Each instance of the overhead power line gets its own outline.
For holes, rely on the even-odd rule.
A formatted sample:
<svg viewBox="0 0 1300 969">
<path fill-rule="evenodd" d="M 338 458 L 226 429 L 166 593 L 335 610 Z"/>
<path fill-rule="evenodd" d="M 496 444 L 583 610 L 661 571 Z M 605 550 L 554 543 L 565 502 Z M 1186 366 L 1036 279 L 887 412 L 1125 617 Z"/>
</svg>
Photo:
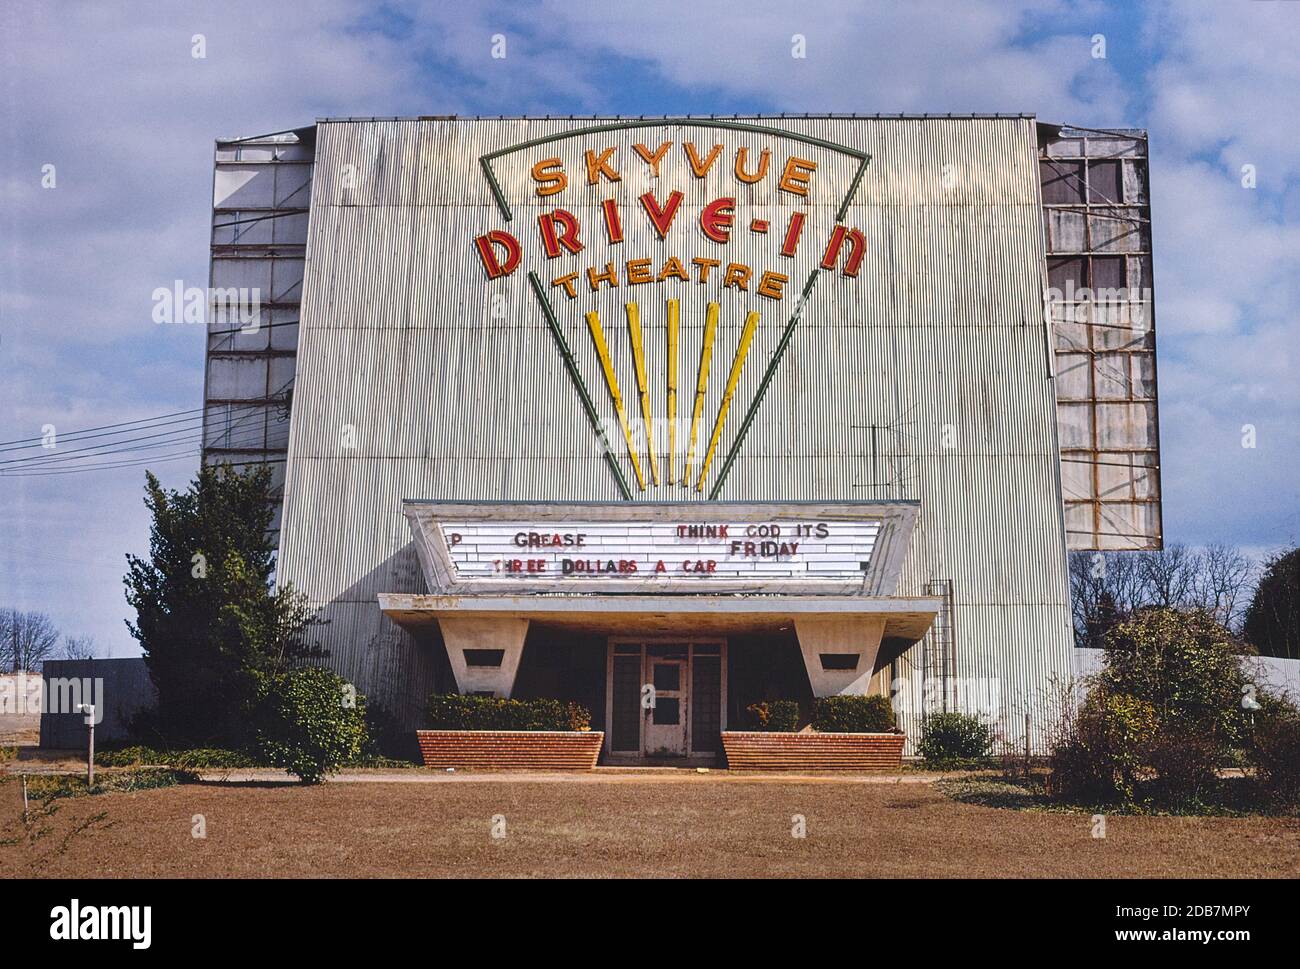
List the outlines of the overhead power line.
<svg viewBox="0 0 1300 969">
<path fill-rule="evenodd" d="M 65 439 L 79 435 L 87 434 L 92 431 L 100 431 L 159 421 L 165 418 L 177 417 L 188 414 L 201 414 L 204 408 L 200 407 L 192 409 L 128 421 L 71 431 L 58 435 L 61 438 Z M 45 440 L 45 435 L 31 438 L 19 439 L 7 442 L 0 442 L 0 449 L 8 449 L 12 446 L 39 444 Z"/>
<path fill-rule="evenodd" d="M 163 437 L 167 434 L 184 434 L 203 427 L 203 415 L 198 415 L 177 420 L 166 420 L 125 431 L 107 431 L 74 438 L 70 441 L 62 433 L 54 439 L 56 446 L 50 447 L 41 444 L 37 454 L 20 454 L 15 458 L 0 459 L 0 464 L 10 464 L 53 457 L 57 454 L 71 454 L 124 444 L 134 440 L 144 440 L 148 437 Z M 180 425 L 167 431 L 136 438 L 121 437 L 132 431 L 150 431 L 154 428 L 167 427 L 176 424 Z M 108 437 L 113 439 L 77 449 L 69 450 L 61 445 L 79 443 L 101 437 Z M 37 445 L 27 445 L 23 447 L 0 447 L 0 453 L 11 453 L 15 451 L 29 451 Z"/>
<path fill-rule="evenodd" d="M 84 473 L 99 470 L 140 466 L 165 463 L 182 459 L 197 460 L 201 455 L 201 451 L 194 449 L 188 449 L 184 451 L 144 458 L 138 458 L 116 462 L 98 463 L 59 469 L 14 471 L 0 474 L 0 478 L 48 476 Z"/>
<path fill-rule="evenodd" d="M 71 449 L 57 449 L 13 457 L 0 462 L 0 478 L 46 476 L 139 466 L 201 457 L 204 446 L 211 440 L 223 449 L 260 450 L 266 447 L 268 420 L 283 421 L 284 417 L 274 418 L 270 407 L 254 407 L 241 416 L 221 418 L 202 425 L 202 413 L 184 418 L 184 412 L 70 432 L 60 437 L 61 441 L 70 437 L 76 442 L 105 438 L 87 446 Z M 271 394 L 274 399 L 293 383 L 291 379 Z M 145 435 L 136 431 L 151 431 Z"/>
<path fill-rule="evenodd" d="M 71 461 L 76 462 L 123 454 L 130 454 L 187 444 L 202 444 L 205 434 L 201 430 L 197 433 L 172 432 L 164 439 L 136 446 L 116 448 L 104 446 L 86 453 L 69 452 L 65 454 L 55 454 L 40 456 L 16 462 L 6 462 L 6 467 L 0 467 L 0 473 L 50 467 Z M 264 432 L 258 429 L 258 440 L 264 440 Z M 223 429 L 224 433 L 241 425 L 232 425 L 232 427 Z"/>
<path fill-rule="evenodd" d="M 204 407 L 70 431 L 55 437 L 56 447 L 46 447 L 45 437 L 11 441 L 0 446 L 0 454 L 21 452 L 0 461 L 0 476 L 39 470 L 73 470 L 98 466 L 85 462 L 121 455 L 131 455 L 146 460 L 152 459 L 145 452 L 192 443 L 203 445 L 210 438 L 220 441 L 223 448 L 264 447 L 269 427 L 258 426 L 267 421 L 283 422 L 288 414 L 273 417 L 273 408 L 250 403 L 247 412 L 239 416 L 210 414 L 204 419 Z M 260 402 L 277 402 L 293 383 L 291 378 Z M 69 449 L 61 446 L 68 442 L 85 445 Z M 22 454 L 37 446 L 40 441 L 41 451 Z M 250 438 L 236 432 L 252 431 Z"/>
<path fill-rule="evenodd" d="M 97 456 L 135 450 L 143 450 L 155 445 L 142 445 L 137 448 L 123 446 L 145 441 L 155 441 L 159 443 L 176 442 L 183 440 L 202 440 L 202 429 L 187 427 L 121 439 L 69 450 L 52 449 L 49 453 L 12 458 L 0 462 L 0 467 L 56 462 L 74 459 L 80 454 L 88 456 Z M 255 411 L 233 422 L 231 426 L 240 426 L 255 417 L 264 418 L 265 412 Z"/>
</svg>

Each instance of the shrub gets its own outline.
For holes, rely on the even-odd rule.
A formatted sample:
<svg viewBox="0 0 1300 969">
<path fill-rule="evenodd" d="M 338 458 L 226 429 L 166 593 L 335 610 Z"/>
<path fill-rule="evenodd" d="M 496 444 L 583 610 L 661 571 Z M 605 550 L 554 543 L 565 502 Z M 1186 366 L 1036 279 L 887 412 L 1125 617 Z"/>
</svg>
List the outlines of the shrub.
<svg viewBox="0 0 1300 969">
<path fill-rule="evenodd" d="M 1153 704 L 1160 721 L 1176 720 L 1183 730 L 1197 730 L 1214 739 L 1224 757 L 1230 748 L 1245 746 L 1249 725 L 1240 701 L 1248 677 L 1242 669 L 1241 654 L 1244 645 L 1205 611 L 1184 612 L 1163 608 L 1141 611 L 1115 626 L 1107 636 L 1104 666 L 1097 678 L 1098 685 L 1109 694 L 1124 694 Z"/>
<path fill-rule="evenodd" d="M 257 752 L 268 763 L 295 773 L 303 783 L 316 783 L 343 765 L 360 757 L 366 742 L 364 697 L 357 695 L 351 686 L 333 671 L 318 667 L 306 667 L 261 677 L 252 718 Z"/>
<path fill-rule="evenodd" d="M 1173 722 L 1167 722 L 1160 725 L 1140 753 L 1141 759 L 1150 770 L 1150 777 L 1140 786 L 1144 796 L 1159 805 L 1174 808 L 1186 808 L 1209 804 L 1215 801 L 1220 784 L 1216 771 L 1220 748 L 1213 739 L 1198 730 Z"/>
<path fill-rule="evenodd" d="M 228 769 L 260 766 L 256 758 L 246 752 L 216 748 L 199 748 L 187 750 L 161 751 L 150 747 L 137 745 L 114 750 L 101 750 L 96 752 L 95 763 L 107 767 L 156 766 L 168 766 L 183 770 Z"/>
<path fill-rule="evenodd" d="M 591 715 L 587 709 L 575 703 L 552 699 L 511 699 L 452 694 L 434 694 L 429 700 L 428 717 L 431 729 L 470 730 L 581 731 L 590 730 Z"/>
<path fill-rule="evenodd" d="M 932 764 L 950 763 L 962 761 L 982 760 L 990 756 L 994 740 L 992 727 L 976 716 L 955 712 L 928 714 L 922 719 L 921 730 L 922 736 L 918 749 L 922 758 Z"/>
<path fill-rule="evenodd" d="M 1218 803 L 1227 794 L 1216 770 L 1250 745 L 1250 718 L 1242 700 L 1250 677 L 1242 662 L 1243 644 L 1208 613 L 1159 608 L 1140 611 L 1114 626 L 1107 635 L 1104 664 L 1085 700 L 1052 745 L 1052 776 L 1048 782 L 1054 797 L 1088 803 L 1141 801 L 1176 809 Z M 1286 740 L 1269 734 L 1285 748 Z"/>
<path fill-rule="evenodd" d="M 1134 799 L 1139 771 L 1145 754 L 1154 738 L 1157 724 L 1155 707 L 1148 701 L 1095 688 L 1079 709 L 1074 722 L 1052 748 L 1050 759 L 1052 771 L 1050 782 L 1053 794 L 1062 798 L 1087 803 L 1104 803 L 1117 799 L 1130 800 Z"/>
<path fill-rule="evenodd" d="M 1252 742 L 1248 748 L 1248 758 L 1255 768 L 1260 788 L 1276 807 L 1288 809 L 1300 806 L 1300 712 L 1291 704 L 1268 697 L 1260 697 L 1262 709 L 1256 714 Z"/>
<path fill-rule="evenodd" d="M 260 766 L 258 759 L 248 752 L 215 748 L 200 748 L 175 752 L 167 755 L 168 759 L 164 762 L 173 767 L 188 770 L 245 768 Z"/>
<path fill-rule="evenodd" d="M 1050 773 L 1046 780 L 1046 787 L 1050 796 L 1059 801 L 1087 804 L 1099 804 L 1115 800 L 1113 776 L 1099 757 L 1076 733 L 1056 741 L 1051 748 L 1049 757 Z"/>
<path fill-rule="evenodd" d="M 816 730 L 824 732 L 896 732 L 891 702 L 887 696 L 879 695 L 862 696 L 856 695 L 821 697 L 815 701 L 813 724 Z"/>
<path fill-rule="evenodd" d="M 154 748 L 142 745 L 134 745 L 115 750 L 111 749 L 98 749 L 95 754 L 95 763 L 100 766 L 107 767 L 122 767 L 146 765 L 161 765 L 166 764 L 166 755 Z"/>
<path fill-rule="evenodd" d="M 45 801 L 62 798 L 153 789 L 197 782 L 197 777 L 192 773 L 165 767 L 147 766 L 101 773 L 96 775 L 94 786 L 87 786 L 85 774 L 29 775 L 29 794 L 32 798 Z"/>
<path fill-rule="evenodd" d="M 793 700 L 765 700 L 749 705 L 746 709 L 750 715 L 753 728 L 760 731 L 783 732 L 794 732 L 798 729 L 800 710 L 798 702 Z"/>
</svg>

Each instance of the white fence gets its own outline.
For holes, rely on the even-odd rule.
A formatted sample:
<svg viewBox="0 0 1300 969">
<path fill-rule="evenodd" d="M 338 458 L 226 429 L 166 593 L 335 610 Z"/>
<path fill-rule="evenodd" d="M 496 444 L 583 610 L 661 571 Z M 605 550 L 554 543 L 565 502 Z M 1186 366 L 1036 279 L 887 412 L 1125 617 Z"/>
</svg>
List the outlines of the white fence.
<svg viewBox="0 0 1300 969">
<path fill-rule="evenodd" d="M 1300 660 L 1271 657 L 1245 657 L 1245 665 L 1257 675 L 1257 685 L 1270 688 L 1273 692 L 1287 693 L 1293 701 L 1300 702 Z M 1098 672 L 1102 666 L 1105 650 L 1075 648 L 1073 652 L 1073 666 L 1076 678 Z"/>
</svg>

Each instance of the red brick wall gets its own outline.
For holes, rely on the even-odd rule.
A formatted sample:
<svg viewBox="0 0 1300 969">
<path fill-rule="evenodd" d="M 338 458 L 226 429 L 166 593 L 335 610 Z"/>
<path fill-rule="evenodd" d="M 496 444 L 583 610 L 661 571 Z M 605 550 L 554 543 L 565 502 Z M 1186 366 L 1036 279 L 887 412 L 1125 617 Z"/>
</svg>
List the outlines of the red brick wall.
<svg viewBox="0 0 1300 969">
<path fill-rule="evenodd" d="M 729 768 L 739 770 L 896 770 L 900 768 L 905 735 L 898 734 L 796 733 L 723 731 L 722 738 Z"/>
<path fill-rule="evenodd" d="M 599 731 L 565 732 L 486 731 L 417 730 L 417 737 L 425 765 L 432 767 L 519 769 L 555 769 L 588 770 L 595 767 L 602 747 L 604 734 Z"/>
</svg>

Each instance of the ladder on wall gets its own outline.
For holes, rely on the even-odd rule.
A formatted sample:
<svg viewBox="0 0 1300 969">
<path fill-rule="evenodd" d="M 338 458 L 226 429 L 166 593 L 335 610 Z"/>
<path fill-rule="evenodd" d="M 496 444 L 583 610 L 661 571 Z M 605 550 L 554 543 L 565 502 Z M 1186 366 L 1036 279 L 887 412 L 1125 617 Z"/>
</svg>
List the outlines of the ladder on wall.
<svg viewBox="0 0 1300 969">
<path fill-rule="evenodd" d="M 930 580 L 925 584 L 924 595 L 941 599 L 940 609 L 923 642 L 922 669 L 923 685 L 926 695 L 931 696 L 936 689 L 941 699 L 943 713 L 956 708 L 955 683 L 955 638 L 953 616 L 953 584 L 951 579 Z M 938 681 L 938 686 L 930 686 L 933 681 Z"/>
</svg>

